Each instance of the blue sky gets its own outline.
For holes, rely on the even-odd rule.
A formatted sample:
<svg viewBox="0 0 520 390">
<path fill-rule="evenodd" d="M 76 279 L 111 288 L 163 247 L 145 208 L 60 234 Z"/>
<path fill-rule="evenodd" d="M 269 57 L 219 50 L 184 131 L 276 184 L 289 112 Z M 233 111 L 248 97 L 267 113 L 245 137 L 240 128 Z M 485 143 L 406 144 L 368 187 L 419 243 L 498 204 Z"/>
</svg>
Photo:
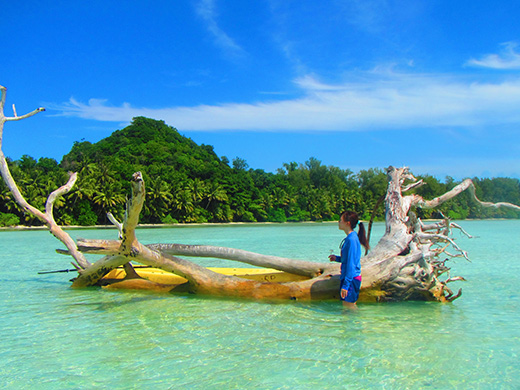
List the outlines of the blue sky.
<svg viewBox="0 0 520 390">
<path fill-rule="evenodd" d="M 6 114 L 11 115 L 13 102 L 19 115 L 44 105 L 47 111 L 24 121 L 6 123 L 3 148 L 6 155 L 16 160 L 24 154 L 61 160 L 76 140 L 95 142 L 126 126 L 137 115 L 163 120 L 196 142 L 213 145 L 218 156 L 245 158 L 251 168 L 274 171 L 288 161 L 302 163 L 314 156 L 324 164 L 357 170 L 407 165 L 416 174 L 431 174 L 442 180 L 447 174 L 455 178 L 506 176 L 520 178 L 520 1 L 374 0 L 263 0 L 251 1 L 225 0 L 131 1 L 94 0 L 88 1 L 13 1 L 2 4 L 0 84 L 8 88 Z"/>
</svg>

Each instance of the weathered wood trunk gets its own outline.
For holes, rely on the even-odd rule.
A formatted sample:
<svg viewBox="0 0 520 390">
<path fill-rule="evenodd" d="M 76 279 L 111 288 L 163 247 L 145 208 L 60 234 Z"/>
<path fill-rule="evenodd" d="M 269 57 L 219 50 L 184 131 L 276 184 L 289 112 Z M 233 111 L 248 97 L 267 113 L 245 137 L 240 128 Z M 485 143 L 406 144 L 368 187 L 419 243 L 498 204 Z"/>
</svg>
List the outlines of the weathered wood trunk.
<svg viewBox="0 0 520 390">
<path fill-rule="evenodd" d="M 110 269 L 125 262 L 125 258 L 183 276 L 188 280 L 186 290 L 194 293 L 223 296 L 247 297 L 257 299 L 332 299 L 338 297 L 339 283 L 339 265 L 335 263 L 311 262 L 268 256 L 230 248 L 175 244 L 153 244 L 145 246 L 134 240 L 132 245 L 128 245 L 129 240 L 78 240 L 78 247 L 81 252 L 109 255 L 81 272 L 72 286 L 79 287 L 95 284 Z M 368 255 L 362 258 L 362 283 L 360 301 L 416 300 L 452 300 L 458 297 L 447 287 L 447 283 L 464 278 L 457 277 L 441 280 L 440 276 L 450 269 L 437 258 L 446 251 L 446 242 L 457 251 L 459 256 L 468 257 L 449 236 L 450 229 L 461 227 L 446 220 L 427 225 L 418 220 L 410 210 L 413 206 L 432 207 L 440 204 L 438 198 L 428 202 L 416 195 L 403 196 L 403 192 L 423 184 L 416 181 L 406 168 L 388 167 L 388 188 L 386 198 L 386 233 Z M 308 280 L 285 283 L 273 283 L 261 282 L 222 275 L 175 256 L 194 256 L 223 258 L 306 276 Z M 139 175 L 134 175 L 132 199 L 143 199 L 144 185 Z M 443 199 L 448 199 L 473 185 L 470 181 L 466 181 L 446 195 Z M 148 288 L 164 291 L 166 286 L 153 283 L 139 282 L 139 288 Z M 134 234 L 135 225 L 126 224 L 122 235 Z M 129 208 L 126 215 L 130 216 L 139 211 Z M 131 283 L 124 282 L 124 286 L 136 286 L 135 280 Z M 405 180 L 413 180 L 409 186 L 403 187 Z M 171 286 L 174 291 L 178 286 Z"/>
<path fill-rule="evenodd" d="M 135 231 L 145 197 L 145 186 L 140 172 L 134 174 L 132 180 L 132 198 L 128 201 L 125 217 L 122 225 L 109 216 L 119 230 L 120 240 L 80 240 L 76 242 L 54 222 L 53 205 L 57 197 L 71 190 L 77 175 L 71 174 L 69 182 L 48 197 L 45 213 L 28 204 L 19 191 L 9 171 L 6 159 L 1 150 L 4 122 L 25 119 L 45 109 L 39 109 L 23 116 L 5 117 L 4 110 L 6 89 L 0 86 L 0 170 L 4 181 L 13 194 L 16 201 L 25 211 L 38 217 L 65 246 L 68 250 L 57 250 L 73 257 L 78 274 L 72 285 L 77 288 L 103 284 L 102 278 L 117 267 L 124 267 L 127 274 L 126 280 L 113 283 L 111 287 L 147 289 L 161 291 L 179 291 L 218 296 L 226 296 L 259 299 L 337 299 L 339 295 L 339 263 L 311 262 L 263 255 L 230 248 L 173 244 L 161 244 L 143 245 L 138 241 Z M 455 256 L 468 257 L 449 236 L 451 229 L 461 228 L 447 219 L 427 225 L 418 220 L 412 211 L 413 207 L 434 208 L 465 190 L 470 190 L 476 200 L 486 207 L 520 207 L 507 203 L 493 204 L 479 201 L 475 196 L 473 184 L 469 178 L 447 193 L 430 201 L 425 200 L 417 195 L 404 195 L 408 191 L 423 184 L 418 181 L 404 168 L 388 167 L 388 187 L 385 200 L 386 210 L 385 215 L 386 227 L 385 234 L 373 249 L 361 260 L 362 272 L 361 301 L 422 300 L 450 301 L 460 296 L 460 290 L 456 295 L 447 287 L 447 283 L 464 278 L 453 277 L 441 280 L 440 276 L 449 271 L 445 261 L 438 260 L 441 255 L 451 257 L 446 250 L 449 245 L 456 251 Z M 219 274 L 178 256 L 195 256 L 223 258 L 300 275 L 308 279 L 284 283 L 264 282 Z M 130 261 L 161 269 L 181 276 L 187 280 L 182 286 L 160 284 L 140 278 L 130 265 Z M 92 264 L 85 259 L 84 253 L 104 255 L 101 259 Z"/>
</svg>

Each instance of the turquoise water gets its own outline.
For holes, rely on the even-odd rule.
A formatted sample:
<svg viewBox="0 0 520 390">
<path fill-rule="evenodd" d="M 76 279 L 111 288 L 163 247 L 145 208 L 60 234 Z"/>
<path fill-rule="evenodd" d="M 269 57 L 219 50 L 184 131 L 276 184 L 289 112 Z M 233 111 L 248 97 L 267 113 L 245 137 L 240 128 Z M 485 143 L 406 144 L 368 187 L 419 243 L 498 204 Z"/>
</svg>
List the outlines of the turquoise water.
<svg viewBox="0 0 520 390">
<path fill-rule="evenodd" d="M 69 268 L 69 259 L 54 252 L 61 244 L 46 231 L 0 231 L 0 387 L 4 389 L 175 389 L 183 386 L 208 389 L 325 389 L 329 388 L 376 389 L 511 389 L 520 388 L 520 294 L 520 221 L 462 221 L 461 226 L 479 238 L 469 239 L 455 232 L 456 241 L 469 252 L 472 263 L 459 259 L 452 262 L 452 274 L 465 276 L 468 281 L 453 283 L 454 289 L 463 288 L 463 296 L 450 304 L 411 302 L 387 304 L 360 304 L 357 313 L 344 313 L 339 302 L 304 303 L 300 302 L 271 303 L 192 296 L 158 295 L 140 292 L 115 292 L 98 289 L 72 290 L 68 281 L 74 274 L 37 275 L 37 271 Z M 140 229 L 137 234 L 143 243 L 170 242 L 222 245 L 265 253 L 311 260 L 326 259 L 331 249 L 336 249 L 343 236 L 335 224 L 246 225 Z M 71 230 L 72 237 L 115 238 L 115 230 Z M 206 265 L 236 265 L 228 261 L 204 260 Z M 377 224 L 374 237 L 381 236 L 384 226 Z"/>
</svg>

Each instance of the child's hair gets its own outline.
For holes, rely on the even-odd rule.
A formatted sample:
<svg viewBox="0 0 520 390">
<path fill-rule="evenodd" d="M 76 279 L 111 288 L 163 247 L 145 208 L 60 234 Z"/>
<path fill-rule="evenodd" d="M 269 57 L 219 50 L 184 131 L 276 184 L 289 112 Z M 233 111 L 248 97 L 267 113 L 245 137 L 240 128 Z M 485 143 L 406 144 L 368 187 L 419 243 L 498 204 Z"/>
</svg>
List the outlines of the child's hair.
<svg viewBox="0 0 520 390">
<path fill-rule="evenodd" d="M 346 222 L 350 222 L 350 227 L 354 230 L 356 226 L 359 223 L 359 228 L 358 235 L 360 243 L 367 249 L 369 249 L 369 245 L 367 240 L 365 228 L 363 222 L 360 222 L 359 221 L 359 219 L 358 214 L 352 211 L 344 211 L 341 216 L 342 220 Z"/>
</svg>

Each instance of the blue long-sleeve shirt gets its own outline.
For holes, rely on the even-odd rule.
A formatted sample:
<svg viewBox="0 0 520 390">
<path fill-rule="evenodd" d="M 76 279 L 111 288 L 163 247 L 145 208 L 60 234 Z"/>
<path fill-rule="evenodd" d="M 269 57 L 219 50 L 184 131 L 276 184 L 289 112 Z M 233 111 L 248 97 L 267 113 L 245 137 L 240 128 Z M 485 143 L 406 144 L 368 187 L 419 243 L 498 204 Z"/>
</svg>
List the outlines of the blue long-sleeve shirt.
<svg viewBox="0 0 520 390">
<path fill-rule="evenodd" d="M 344 281 L 351 282 L 353 278 L 361 275 L 361 267 L 360 263 L 361 255 L 361 245 L 357 233 L 353 231 L 348 234 L 343 243 L 341 250 L 341 256 L 336 256 L 336 261 L 341 262 L 341 285 L 343 286 Z"/>
</svg>

